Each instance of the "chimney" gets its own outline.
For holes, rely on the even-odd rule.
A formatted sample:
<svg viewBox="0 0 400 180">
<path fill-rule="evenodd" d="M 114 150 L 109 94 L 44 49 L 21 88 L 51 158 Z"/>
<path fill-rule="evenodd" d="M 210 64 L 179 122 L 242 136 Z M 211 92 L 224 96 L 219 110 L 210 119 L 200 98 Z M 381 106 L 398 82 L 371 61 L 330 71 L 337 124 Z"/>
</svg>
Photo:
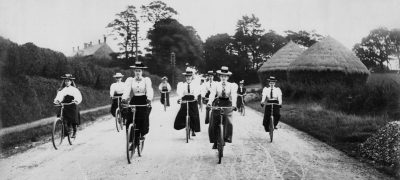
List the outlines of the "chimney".
<svg viewBox="0 0 400 180">
<path fill-rule="evenodd" d="M 103 35 L 104 41 L 105 44 L 106 42 L 106 37 L 107 36 Z"/>
<path fill-rule="evenodd" d="M 77 51 L 79 51 L 79 46 L 77 46 Z"/>
<path fill-rule="evenodd" d="M 92 41 L 90 41 L 89 47 L 93 46 L 92 45 Z"/>
<path fill-rule="evenodd" d="M 100 38 L 98 41 L 99 44 L 101 44 Z"/>
<path fill-rule="evenodd" d="M 87 45 L 89 44 L 85 43 L 84 44 L 84 48 L 87 48 Z"/>
<path fill-rule="evenodd" d="M 74 53 L 75 51 L 75 47 L 72 47 L 73 51 Z"/>
</svg>

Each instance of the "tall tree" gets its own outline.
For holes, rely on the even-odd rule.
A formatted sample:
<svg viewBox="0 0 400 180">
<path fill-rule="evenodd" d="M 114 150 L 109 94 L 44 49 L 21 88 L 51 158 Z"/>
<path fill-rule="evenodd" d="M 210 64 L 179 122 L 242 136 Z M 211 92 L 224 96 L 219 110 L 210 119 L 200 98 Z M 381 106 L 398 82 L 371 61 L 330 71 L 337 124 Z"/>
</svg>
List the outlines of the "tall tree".
<svg viewBox="0 0 400 180">
<path fill-rule="evenodd" d="M 162 19 L 171 18 L 175 18 L 173 17 L 179 13 L 174 9 L 175 8 L 170 7 L 165 3 L 161 1 L 153 1 L 146 5 L 142 5 L 141 8 L 142 13 L 141 17 L 146 21 L 154 23 Z"/>
<path fill-rule="evenodd" d="M 297 32 L 296 32 L 289 30 L 284 32 L 286 33 L 286 38 L 288 41 L 292 41 L 298 44 L 302 45 L 306 47 L 310 47 L 311 46 L 315 43 L 319 41 L 324 37 L 314 31 L 310 31 L 310 32 L 302 30 Z"/>
<path fill-rule="evenodd" d="M 268 59 L 277 51 L 285 45 L 286 45 L 288 41 L 282 36 L 276 33 L 275 31 L 271 30 L 263 35 L 262 36 L 260 42 L 261 43 L 260 47 L 261 47 L 260 49 L 264 56 L 264 61 Z"/>
<path fill-rule="evenodd" d="M 392 43 L 390 37 L 390 32 L 387 28 L 381 27 L 382 28 L 378 28 L 371 31 L 368 36 L 363 38 L 360 44 L 356 44 L 356 45 L 353 49 L 358 57 L 367 65 L 370 65 L 371 63 L 378 64 L 380 68 L 381 72 L 385 70 L 384 65 L 385 62 L 387 62 L 392 51 L 392 47 L 391 45 Z"/>
<path fill-rule="evenodd" d="M 391 50 L 393 55 L 397 57 L 399 62 L 399 67 L 397 68 L 400 68 L 400 29 L 392 29 L 390 32 L 391 48 L 393 50 Z"/>
<path fill-rule="evenodd" d="M 176 57 L 176 64 L 181 67 L 184 67 L 186 63 L 193 65 L 198 67 L 203 65 L 203 51 L 201 39 L 199 37 L 193 27 L 186 27 L 179 23 L 177 20 L 168 18 L 166 19 L 162 19 L 154 24 L 154 28 L 149 31 L 147 36 L 150 41 L 149 45 L 151 45 L 149 49 L 152 53 L 153 58 L 150 63 L 153 65 L 153 69 L 158 71 L 154 73 L 160 73 L 167 69 L 170 62 L 170 56 L 171 52 L 174 52 Z"/>
<path fill-rule="evenodd" d="M 121 40 L 121 42 L 117 44 L 120 46 L 120 50 L 123 51 L 123 56 L 124 54 L 125 59 L 129 59 L 131 57 L 137 56 L 134 51 L 135 47 L 135 42 L 136 44 L 138 39 L 137 34 L 138 29 L 137 24 L 138 24 L 137 11 L 135 6 L 129 5 L 127 9 L 121 12 L 116 14 L 117 18 L 115 19 L 106 26 L 107 28 L 111 28 L 113 33 L 116 38 Z"/>
<path fill-rule="evenodd" d="M 247 66 L 248 69 L 257 69 L 262 64 L 263 60 L 263 55 L 260 50 L 261 46 L 260 42 L 264 29 L 261 28 L 261 24 L 259 23 L 259 19 L 253 13 L 250 17 L 246 15 L 242 17 L 243 18 L 237 21 L 236 28 L 236 32 L 234 36 L 235 42 L 233 45 L 233 47 L 239 56 L 244 59 L 248 61 L 250 66 Z"/>
</svg>

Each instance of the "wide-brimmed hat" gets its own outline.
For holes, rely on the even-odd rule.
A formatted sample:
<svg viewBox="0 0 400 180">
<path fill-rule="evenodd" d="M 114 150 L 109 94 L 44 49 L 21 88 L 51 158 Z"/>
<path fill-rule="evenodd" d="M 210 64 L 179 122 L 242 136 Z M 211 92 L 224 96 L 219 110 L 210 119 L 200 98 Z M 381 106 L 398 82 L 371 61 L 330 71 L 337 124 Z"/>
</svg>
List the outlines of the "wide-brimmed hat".
<svg viewBox="0 0 400 180">
<path fill-rule="evenodd" d="M 129 67 L 132 67 L 130 68 L 137 69 L 145 69 L 149 67 L 147 67 L 140 61 L 136 61 L 134 65 Z"/>
<path fill-rule="evenodd" d="M 222 66 L 220 70 L 217 70 L 217 73 L 221 75 L 228 75 L 228 76 L 232 75 L 232 72 L 230 72 L 228 67 L 226 66 Z"/>
<path fill-rule="evenodd" d="M 169 79 L 165 76 L 160 79 L 164 80 L 168 80 Z"/>
<path fill-rule="evenodd" d="M 270 76 L 268 79 L 269 82 L 277 82 L 277 80 L 274 76 Z"/>
<path fill-rule="evenodd" d="M 189 68 L 186 68 L 186 72 L 182 73 L 183 75 L 188 76 L 192 76 L 193 74 L 193 70 Z"/>
<path fill-rule="evenodd" d="M 214 71 L 211 70 L 207 72 L 207 75 L 214 75 Z"/>
<path fill-rule="evenodd" d="M 120 78 L 124 77 L 124 75 L 118 72 L 119 73 L 117 73 L 114 75 L 112 76 L 115 78 Z"/>
<path fill-rule="evenodd" d="M 242 80 L 238 83 L 243 84 L 244 84 L 244 80 Z"/>
<path fill-rule="evenodd" d="M 63 79 L 67 79 L 74 80 L 75 78 L 71 75 L 73 74 L 66 74 L 60 77 Z"/>
</svg>

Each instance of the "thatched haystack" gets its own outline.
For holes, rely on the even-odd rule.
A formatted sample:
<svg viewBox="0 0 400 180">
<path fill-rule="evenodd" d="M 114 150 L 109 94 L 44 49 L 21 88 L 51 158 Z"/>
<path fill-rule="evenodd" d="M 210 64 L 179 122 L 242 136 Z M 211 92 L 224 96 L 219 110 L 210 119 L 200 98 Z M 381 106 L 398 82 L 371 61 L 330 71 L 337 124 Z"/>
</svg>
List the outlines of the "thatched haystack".
<svg viewBox="0 0 400 180">
<path fill-rule="evenodd" d="M 316 43 L 301 54 L 296 60 L 292 62 L 288 68 L 288 79 L 291 83 L 314 84 L 322 84 L 334 82 L 341 83 L 348 85 L 361 84 L 365 83 L 370 73 L 366 67 L 352 51 L 333 38 L 328 36 L 324 39 Z"/>
<path fill-rule="evenodd" d="M 266 62 L 259 68 L 258 72 L 257 72 L 260 80 L 263 85 L 264 86 L 269 76 L 275 76 L 280 82 L 288 80 L 287 79 L 287 70 L 290 64 L 300 55 L 304 52 L 305 48 L 299 47 L 301 46 L 291 41 L 290 42 L 280 49 Z"/>
</svg>

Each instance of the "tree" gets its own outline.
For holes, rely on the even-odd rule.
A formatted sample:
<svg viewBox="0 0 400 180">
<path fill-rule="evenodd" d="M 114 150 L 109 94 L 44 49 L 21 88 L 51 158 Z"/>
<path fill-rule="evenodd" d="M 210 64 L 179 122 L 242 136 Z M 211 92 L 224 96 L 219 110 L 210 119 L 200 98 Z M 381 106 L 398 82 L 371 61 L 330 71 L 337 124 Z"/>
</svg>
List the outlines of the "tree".
<svg viewBox="0 0 400 180">
<path fill-rule="evenodd" d="M 146 21 L 154 23 L 162 19 L 172 18 L 179 13 L 174 9 L 171 7 L 167 6 L 167 4 L 161 1 L 153 1 L 146 5 L 147 6 L 142 5 L 141 8 L 142 13 L 141 17 Z"/>
<path fill-rule="evenodd" d="M 246 65 L 246 69 L 257 69 L 262 64 L 263 60 L 263 55 L 260 50 L 261 47 L 260 44 L 262 33 L 265 31 L 261 27 L 259 20 L 253 13 L 251 17 L 246 15 L 241 18 L 243 19 L 238 20 L 236 27 L 236 32 L 234 36 L 235 42 L 233 45 L 233 48 L 240 57 L 248 61 L 248 65 Z"/>
<path fill-rule="evenodd" d="M 289 41 L 292 41 L 298 44 L 302 45 L 306 47 L 310 47 L 311 46 L 315 43 L 319 41 L 324 37 L 314 31 L 307 32 L 307 31 L 302 30 L 298 32 L 293 32 L 295 31 L 287 30 L 289 31 L 285 31 L 286 35 L 286 39 Z"/>
<path fill-rule="evenodd" d="M 260 50 L 264 56 L 265 59 L 263 59 L 264 61 L 267 59 L 268 59 L 276 52 L 285 45 L 286 45 L 288 41 L 282 36 L 276 33 L 275 31 L 271 30 L 269 32 L 264 34 L 261 38 L 260 43 Z"/>
<path fill-rule="evenodd" d="M 186 27 L 179 23 L 177 20 L 168 18 L 166 19 L 162 19 L 158 21 L 154 24 L 153 29 L 149 30 L 147 37 L 150 41 L 150 46 L 149 50 L 151 51 L 153 57 L 150 63 L 152 66 L 153 73 L 160 74 L 169 69 L 170 60 L 170 56 L 171 52 L 174 52 L 176 56 L 176 62 L 177 66 L 184 67 L 186 63 L 196 66 L 200 67 L 204 64 L 203 59 L 203 53 L 202 42 L 200 38 L 193 27 Z"/>
<path fill-rule="evenodd" d="M 383 71 L 385 70 L 384 66 L 384 62 L 387 62 L 392 51 L 392 47 L 391 45 L 392 43 L 390 37 L 390 31 L 386 28 L 383 27 L 372 30 L 367 37 L 362 38 L 362 40 L 360 44 L 356 44 L 353 49 L 358 57 L 360 58 L 362 62 L 364 62 L 367 67 L 373 65 L 379 64 L 380 70 Z"/>
<path fill-rule="evenodd" d="M 117 44 L 120 46 L 120 51 L 124 51 L 123 54 L 125 57 L 125 59 L 129 59 L 130 57 L 137 56 L 137 55 L 134 51 L 135 47 L 135 43 L 137 43 L 138 36 L 137 34 L 138 30 L 138 26 L 137 24 L 139 20 L 137 18 L 136 13 L 137 15 L 136 7 L 134 6 L 128 6 L 127 9 L 115 15 L 118 17 L 111 22 L 105 27 L 113 29 L 111 30 L 115 37 L 116 35 L 116 39 L 122 39 L 120 43 Z"/>
<path fill-rule="evenodd" d="M 399 63 L 399 67 L 397 68 L 400 68 L 400 29 L 392 29 L 390 32 L 391 48 L 391 54 L 395 55 L 398 59 Z"/>
</svg>

